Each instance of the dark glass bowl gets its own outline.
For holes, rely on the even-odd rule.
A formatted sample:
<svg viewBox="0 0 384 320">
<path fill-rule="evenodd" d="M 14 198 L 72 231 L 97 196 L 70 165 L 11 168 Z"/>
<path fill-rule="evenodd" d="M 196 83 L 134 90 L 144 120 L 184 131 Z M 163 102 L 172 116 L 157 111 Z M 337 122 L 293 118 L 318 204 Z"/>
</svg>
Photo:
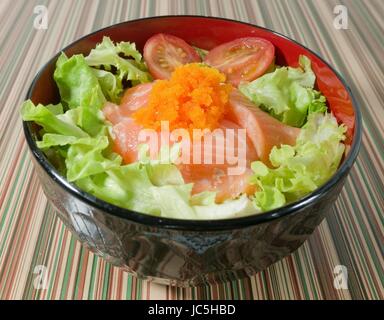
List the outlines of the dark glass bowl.
<svg viewBox="0 0 384 320">
<path fill-rule="evenodd" d="M 62 50 L 69 56 L 80 53 L 87 54 L 105 35 L 116 41 L 131 41 L 136 43 L 139 51 L 150 36 L 159 32 L 170 33 L 182 38 L 191 44 L 208 50 L 221 43 L 245 36 L 259 36 L 269 40 L 276 46 L 276 63 L 282 65 L 297 65 L 298 56 L 303 53 L 310 58 L 317 77 L 316 85 L 327 98 L 331 109 L 340 121 L 354 121 L 354 129 L 349 131 L 350 150 L 334 176 L 324 185 L 301 200 L 278 209 L 261 214 L 235 219 L 197 221 L 160 218 L 135 212 L 112 205 L 82 191 L 62 177 L 36 145 L 38 127 L 30 122 L 23 122 L 25 136 L 32 154 L 35 167 L 46 195 L 54 206 L 63 222 L 81 242 L 106 260 L 129 271 L 142 278 L 153 279 L 163 283 L 183 286 L 196 285 L 222 280 L 237 279 L 260 271 L 297 249 L 308 237 L 325 217 L 334 203 L 356 158 L 361 141 L 361 114 L 352 93 L 340 75 L 318 55 L 293 40 L 267 29 L 245 23 L 218 18 L 194 16 L 163 16 L 130 21 L 117 24 L 92 33 L 74 42 Z M 58 90 L 52 77 L 58 53 L 42 68 L 33 81 L 26 97 L 36 103 L 59 103 Z"/>
</svg>

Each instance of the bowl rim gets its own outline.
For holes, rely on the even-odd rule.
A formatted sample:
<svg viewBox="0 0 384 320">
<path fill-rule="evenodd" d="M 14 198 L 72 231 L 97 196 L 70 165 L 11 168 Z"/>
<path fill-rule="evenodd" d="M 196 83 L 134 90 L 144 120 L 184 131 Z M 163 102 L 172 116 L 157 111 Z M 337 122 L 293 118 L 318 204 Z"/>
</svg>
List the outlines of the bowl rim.
<svg viewBox="0 0 384 320">
<path fill-rule="evenodd" d="M 35 76 L 29 88 L 26 96 L 26 100 L 31 98 L 34 89 L 37 81 L 50 63 L 52 63 L 59 55 L 63 51 L 68 49 L 75 44 L 99 32 L 121 25 L 141 21 L 159 19 L 186 18 L 193 18 L 213 20 L 219 20 L 243 24 L 264 30 L 283 38 L 300 46 L 314 55 L 324 63 L 336 76 L 341 82 L 348 93 L 351 99 L 355 114 L 355 124 L 353 140 L 348 154 L 341 165 L 332 177 L 323 185 L 301 199 L 276 209 L 265 212 L 247 216 L 227 219 L 193 220 L 185 219 L 165 218 L 142 213 L 127 209 L 111 204 L 84 191 L 68 181 L 51 165 L 45 155 L 37 146 L 30 131 L 30 125 L 31 121 L 23 121 L 23 131 L 29 147 L 37 162 L 49 176 L 52 180 L 71 195 L 88 204 L 108 214 L 137 223 L 149 226 L 167 229 L 194 231 L 221 231 L 233 229 L 239 229 L 281 218 L 288 215 L 294 214 L 316 202 L 331 190 L 348 172 L 352 166 L 357 156 L 361 144 L 362 134 L 362 117 L 360 108 L 349 86 L 339 72 L 335 69 L 317 53 L 296 41 L 276 31 L 250 23 L 236 20 L 218 17 L 202 15 L 166 15 L 141 18 L 117 23 L 97 30 L 85 35 L 74 41 L 59 51 L 41 67 Z"/>
</svg>

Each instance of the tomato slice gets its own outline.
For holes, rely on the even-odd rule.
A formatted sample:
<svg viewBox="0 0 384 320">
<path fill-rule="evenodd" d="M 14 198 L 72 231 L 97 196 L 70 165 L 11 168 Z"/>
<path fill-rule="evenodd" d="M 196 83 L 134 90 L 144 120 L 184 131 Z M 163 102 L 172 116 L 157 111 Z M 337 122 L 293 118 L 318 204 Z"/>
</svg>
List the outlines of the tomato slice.
<svg viewBox="0 0 384 320">
<path fill-rule="evenodd" d="M 241 81 L 251 81 L 259 77 L 265 73 L 270 65 L 273 63 L 275 54 L 275 49 L 273 45 L 270 41 L 260 38 L 254 37 L 244 37 L 222 44 L 210 50 L 205 59 L 206 63 L 218 69 L 227 76 L 227 81 L 237 87 Z"/>
<path fill-rule="evenodd" d="M 153 77 L 157 79 L 169 79 L 172 73 L 177 66 L 194 62 L 200 62 L 201 60 L 196 50 L 183 40 L 175 36 L 168 34 L 159 33 L 148 39 L 144 47 L 143 54 L 144 52 L 144 59 L 146 62 L 149 70 Z"/>
</svg>

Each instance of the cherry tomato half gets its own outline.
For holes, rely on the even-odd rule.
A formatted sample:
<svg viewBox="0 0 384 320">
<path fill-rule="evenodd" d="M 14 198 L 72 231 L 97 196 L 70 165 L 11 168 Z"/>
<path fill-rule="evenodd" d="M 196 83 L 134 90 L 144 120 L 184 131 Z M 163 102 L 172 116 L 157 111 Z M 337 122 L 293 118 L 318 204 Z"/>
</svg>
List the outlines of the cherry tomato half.
<svg viewBox="0 0 384 320">
<path fill-rule="evenodd" d="M 155 35 L 148 39 L 144 47 L 144 59 L 146 62 L 149 70 L 153 77 L 157 79 L 169 79 L 172 73 L 177 66 L 194 62 L 200 62 L 201 60 L 195 49 L 183 40 L 173 35 L 160 33 Z"/>
<path fill-rule="evenodd" d="M 244 37 L 222 44 L 209 51 L 204 61 L 208 64 L 218 69 L 227 76 L 227 81 L 237 87 L 241 81 L 251 81 L 259 77 L 265 73 L 269 66 L 273 63 L 275 54 L 275 49 L 272 43 L 265 39 L 254 37 Z"/>
</svg>

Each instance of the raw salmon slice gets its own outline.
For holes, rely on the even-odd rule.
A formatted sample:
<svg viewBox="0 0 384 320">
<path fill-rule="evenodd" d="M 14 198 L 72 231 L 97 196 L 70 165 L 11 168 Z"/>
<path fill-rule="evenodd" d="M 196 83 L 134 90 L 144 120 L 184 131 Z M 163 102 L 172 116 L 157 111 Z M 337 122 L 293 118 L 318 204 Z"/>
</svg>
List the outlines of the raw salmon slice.
<svg viewBox="0 0 384 320">
<path fill-rule="evenodd" d="M 243 193 L 251 194 L 254 193 L 254 187 L 249 185 L 248 181 L 249 177 L 252 173 L 250 169 L 250 163 L 257 159 L 257 153 L 254 147 L 252 139 L 246 136 L 240 145 L 238 144 L 238 130 L 241 126 L 232 121 L 226 119 L 220 122 L 220 128 L 224 130 L 224 136 L 226 133 L 225 129 L 234 129 L 234 147 L 237 149 L 241 145 L 245 146 L 245 168 L 241 174 L 233 175 L 228 175 L 227 169 L 238 164 L 230 164 L 225 162 L 226 156 L 226 150 L 221 150 L 220 145 L 216 145 L 215 139 L 212 139 L 213 142 L 211 150 L 205 150 L 203 142 L 201 146 L 201 159 L 203 163 L 204 156 L 210 156 L 206 152 L 211 152 L 213 164 L 193 164 L 193 148 L 197 148 L 196 143 L 191 145 L 190 156 L 190 164 L 179 164 L 178 166 L 186 183 L 193 183 L 194 185 L 192 192 L 194 194 L 204 191 L 213 191 L 217 192 L 216 202 L 221 202 L 229 198 L 233 198 Z M 138 160 L 138 138 L 140 132 L 143 128 L 130 117 L 131 113 L 147 103 L 150 90 L 147 84 L 127 90 L 120 106 L 115 105 L 111 103 L 106 103 L 103 109 L 104 116 L 113 124 L 113 129 L 114 151 L 121 155 L 125 163 L 131 163 Z M 224 163 L 216 164 L 216 152 L 222 152 L 224 159 Z M 241 155 L 238 150 L 235 150 L 233 155 L 236 157 Z M 160 146 L 151 145 L 150 148 L 155 148 Z"/>
<path fill-rule="evenodd" d="M 138 138 L 140 131 L 142 127 L 136 124 L 132 118 L 126 117 L 112 127 L 112 131 L 114 136 L 112 137 L 114 142 L 113 149 L 116 153 L 120 154 L 123 158 L 124 163 L 128 164 L 134 162 L 138 160 L 138 154 L 137 150 L 138 144 Z"/>
<path fill-rule="evenodd" d="M 235 198 L 241 194 L 245 193 L 249 195 L 254 194 L 255 190 L 254 186 L 249 184 L 249 179 L 252 174 L 252 170 L 248 168 L 245 169 L 245 172 L 239 175 L 227 175 L 227 167 L 223 167 L 210 165 L 206 166 L 202 165 L 180 165 L 179 168 L 186 183 L 193 183 L 192 194 L 196 194 L 201 192 L 208 191 L 216 192 L 216 202 L 220 203 L 227 199 Z"/>
<path fill-rule="evenodd" d="M 153 85 L 153 83 L 144 83 L 128 89 L 124 93 L 124 94 L 121 100 L 121 104 L 117 105 L 111 102 L 106 102 L 103 107 L 103 113 L 106 119 L 115 125 L 120 122 L 127 117 L 131 117 L 132 113 L 141 107 L 148 103 L 149 95 Z"/>
<path fill-rule="evenodd" d="M 235 123 L 228 120 L 224 120 L 219 124 L 224 133 L 226 129 L 234 129 L 235 151 L 233 155 L 236 157 L 241 157 L 241 152 L 239 152 L 239 146 L 245 146 L 244 154 L 245 158 L 244 163 L 240 162 L 233 164 L 227 162 L 226 155 L 227 151 L 224 144 L 224 150 L 213 142 L 212 149 L 212 159 L 217 160 L 215 156 L 216 152 L 224 155 L 224 163 L 220 164 L 214 162 L 211 164 L 194 164 L 191 160 L 191 164 L 180 164 L 179 168 L 186 183 L 194 183 L 192 193 L 195 194 L 205 191 L 217 191 L 216 201 L 221 202 L 227 199 L 236 197 L 242 193 L 253 194 L 255 190 L 253 186 L 249 185 L 248 179 L 253 172 L 249 169 L 251 162 L 257 159 L 257 154 L 249 138 L 245 136 L 245 141 L 239 145 L 237 142 L 239 137 L 237 131 L 240 127 Z M 228 174 L 228 169 L 238 166 L 240 174 Z M 204 147 L 202 144 L 201 149 L 202 160 L 208 154 L 204 151 Z M 193 148 L 197 147 L 195 144 Z"/>
<path fill-rule="evenodd" d="M 106 102 L 103 107 L 103 113 L 106 119 L 113 124 L 117 124 L 123 120 L 124 120 L 125 116 L 122 113 L 119 105 L 117 105 L 111 102 Z"/>
<path fill-rule="evenodd" d="M 300 129 L 286 125 L 271 116 L 256 106 L 247 98 L 237 90 L 233 90 L 230 95 L 229 104 L 229 109 L 228 118 L 247 130 L 247 135 L 252 142 L 255 149 L 260 160 L 269 165 L 269 154 L 274 146 L 279 146 L 283 144 L 295 145 L 296 139 L 300 132 Z"/>
<path fill-rule="evenodd" d="M 120 107 L 123 115 L 129 116 L 135 111 L 148 103 L 149 95 L 154 84 L 154 82 L 148 83 L 140 84 L 126 90 L 121 100 Z"/>
</svg>

